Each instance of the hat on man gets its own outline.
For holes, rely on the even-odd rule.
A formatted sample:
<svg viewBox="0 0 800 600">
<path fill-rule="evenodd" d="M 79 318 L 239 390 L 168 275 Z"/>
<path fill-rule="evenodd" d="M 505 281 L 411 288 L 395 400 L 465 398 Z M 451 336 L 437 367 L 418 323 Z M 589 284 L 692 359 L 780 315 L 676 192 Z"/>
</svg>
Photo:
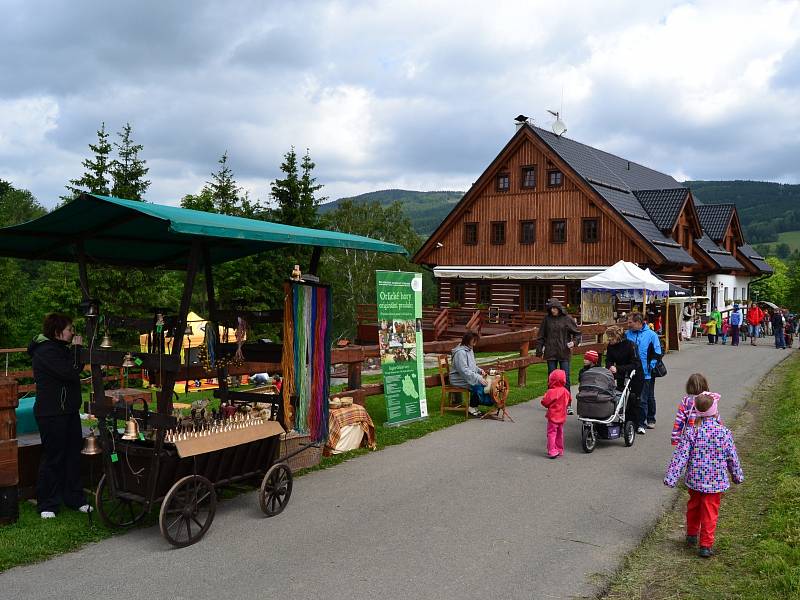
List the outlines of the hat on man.
<svg viewBox="0 0 800 600">
<path fill-rule="evenodd" d="M 599 360 L 599 353 L 593 350 L 588 350 L 584 355 L 584 360 L 592 363 L 596 365 Z"/>
</svg>

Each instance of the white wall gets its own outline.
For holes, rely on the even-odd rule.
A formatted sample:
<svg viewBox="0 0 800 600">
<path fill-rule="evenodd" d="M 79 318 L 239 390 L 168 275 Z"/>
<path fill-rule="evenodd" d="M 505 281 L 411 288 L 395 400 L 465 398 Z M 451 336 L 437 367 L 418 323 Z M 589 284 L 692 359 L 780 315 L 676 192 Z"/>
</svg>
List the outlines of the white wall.
<svg viewBox="0 0 800 600">
<path fill-rule="evenodd" d="M 726 298 L 732 302 L 739 302 L 740 304 L 747 300 L 747 287 L 752 278 L 750 275 L 739 276 L 720 274 L 713 274 L 708 277 L 707 284 L 707 296 L 711 299 L 715 298 L 711 290 L 716 288 L 717 307 L 721 309 L 725 308 L 725 302 Z"/>
</svg>

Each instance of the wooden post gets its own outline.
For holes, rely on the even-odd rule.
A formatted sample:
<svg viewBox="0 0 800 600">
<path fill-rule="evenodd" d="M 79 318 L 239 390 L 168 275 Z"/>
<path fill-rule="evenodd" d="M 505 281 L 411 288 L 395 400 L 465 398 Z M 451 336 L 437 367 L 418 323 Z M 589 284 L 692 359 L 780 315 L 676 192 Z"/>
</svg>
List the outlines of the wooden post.
<svg viewBox="0 0 800 600">
<path fill-rule="evenodd" d="M 524 387 L 527 382 L 527 366 L 523 366 L 518 369 L 518 387 Z M 520 346 L 520 357 L 527 357 L 529 354 L 530 345 L 530 341 L 526 339 Z"/>
<path fill-rule="evenodd" d="M 15 379 L 9 378 L 0 378 L 0 525 L 16 522 L 18 518 L 18 499 L 17 488 L 19 480 L 18 457 L 18 452 L 16 436 L 16 417 L 15 410 L 18 405 L 17 383 Z"/>
<path fill-rule="evenodd" d="M 362 377 L 361 379 L 362 371 L 362 362 L 348 363 L 347 367 L 348 373 L 348 390 L 353 390 L 361 388 Z"/>
</svg>

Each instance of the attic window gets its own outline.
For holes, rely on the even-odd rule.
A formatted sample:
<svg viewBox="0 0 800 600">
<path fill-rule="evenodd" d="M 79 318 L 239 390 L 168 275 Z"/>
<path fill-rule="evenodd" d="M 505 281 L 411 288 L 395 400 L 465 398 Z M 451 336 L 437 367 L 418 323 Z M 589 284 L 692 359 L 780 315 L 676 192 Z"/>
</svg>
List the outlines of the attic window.
<svg viewBox="0 0 800 600">
<path fill-rule="evenodd" d="M 551 243 L 565 243 L 567 240 L 567 221 L 563 219 L 559 219 L 557 220 L 551 220 Z"/>
<path fill-rule="evenodd" d="M 522 168 L 522 178 L 521 187 L 524 189 L 534 189 L 536 186 L 536 166 L 527 166 Z"/>
<path fill-rule="evenodd" d="M 510 177 L 509 173 L 501 173 L 497 175 L 496 186 L 497 191 L 504 192 L 508 191 L 510 187 Z"/>
<path fill-rule="evenodd" d="M 585 243 L 594 243 L 599 241 L 599 219 L 595 218 L 586 218 L 582 220 L 582 241 Z"/>
<path fill-rule="evenodd" d="M 477 245 L 478 241 L 478 222 L 466 222 L 464 225 L 464 245 Z"/>
<path fill-rule="evenodd" d="M 491 244 L 496 245 L 500 245 L 505 244 L 505 232 L 506 222 L 504 221 L 491 222 Z"/>
<path fill-rule="evenodd" d="M 548 172 L 548 187 L 560 187 L 563 183 L 563 176 L 560 170 L 552 170 Z"/>
</svg>

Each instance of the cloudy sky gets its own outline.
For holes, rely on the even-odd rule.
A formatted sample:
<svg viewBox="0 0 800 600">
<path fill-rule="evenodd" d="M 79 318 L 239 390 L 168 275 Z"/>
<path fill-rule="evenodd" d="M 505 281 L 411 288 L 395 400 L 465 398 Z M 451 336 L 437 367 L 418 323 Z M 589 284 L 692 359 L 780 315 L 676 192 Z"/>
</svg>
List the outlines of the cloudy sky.
<svg viewBox="0 0 800 600">
<path fill-rule="evenodd" d="M 522 112 L 546 128 L 552 121 L 545 109 L 561 109 L 571 137 L 685 179 L 752 179 L 800 183 L 800 1 L 679 1 L 657 0 L 445 2 L 408 0 L 402 2 L 126 1 L 0 0 L 0 177 L 32 191 L 43 205 L 53 206 L 68 180 L 82 175 L 81 163 L 101 121 L 114 133 L 129 121 L 150 169 L 149 202 L 172 203 L 201 188 L 225 150 L 239 182 L 256 198 L 266 199 L 283 154 L 291 146 L 312 152 L 318 178 L 331 199 L 381 189 L 466 190 L 514 133 L 513 118 Z"/>
</svg>

